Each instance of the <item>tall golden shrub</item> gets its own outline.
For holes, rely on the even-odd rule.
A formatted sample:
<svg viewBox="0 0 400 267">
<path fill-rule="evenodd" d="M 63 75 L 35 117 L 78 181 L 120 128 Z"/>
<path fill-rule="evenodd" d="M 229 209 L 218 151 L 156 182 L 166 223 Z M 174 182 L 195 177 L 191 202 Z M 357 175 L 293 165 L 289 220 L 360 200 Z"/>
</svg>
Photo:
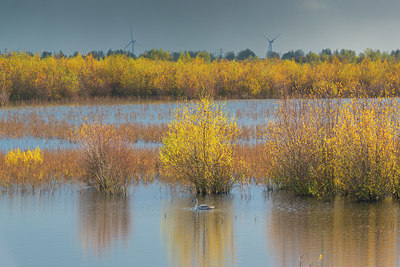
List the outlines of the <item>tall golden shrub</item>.
<svg viewBox="0 0 400 267">
<path fill-rule="evenodd" d="M 332 166 L 334 171 L 336 189 L 343 194 L 352 196 L 360 200 L 379 200 L 391 195 L 394 191 L 399 179 L 399 148 L 397 144 L 399 140 L 398 131 L 396 124 L 398 114 L 397 107 L 384 102 L 386 100 L 352 100 L 351 103 L 341 108 L 341 113 L 337 123 L 334 128 L 334 134 L 331 143 L 333 154 Z"/>
<path fill-rule="evenodd" d="M 235 141 L 238 133 L 238 128 L 234 119 L 229 119 L 222 106 L 216 104 L 208 98 L 202 98 L 198 103 L 189 103 L 182 107 L 175 109 L 174 118 L 168 127 L 168 131 L 166 135 L 163 139 L 163 145 L 160 149 L 160 159 L 162 166 L 162 174 L 169 178 L 174 182 L 178 182 L 186 184 L 194 188 L 197 193 L 207 194 L 210 193 L 228 193 L 232 188 L 235 182 L 234 173 L 234 162 L 233 157 Z"/>
</svg>

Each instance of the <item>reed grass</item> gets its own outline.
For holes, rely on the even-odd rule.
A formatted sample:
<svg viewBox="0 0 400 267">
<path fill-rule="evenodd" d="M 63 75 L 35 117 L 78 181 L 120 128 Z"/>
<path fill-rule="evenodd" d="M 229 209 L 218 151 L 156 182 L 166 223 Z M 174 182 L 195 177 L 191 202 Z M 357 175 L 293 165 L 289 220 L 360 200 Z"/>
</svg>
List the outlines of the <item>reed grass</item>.
<svg viewBox="0 0 400 267">
<path fill-rule="evenodd" d="M 85 170 L 81 160 L 82 156 L 82 151 L 75 149 L 42 150 L 43 156 L 43 161 L 33 166 L 25 164 L 7 164 L 5 159 L 8 153 L 0 152 L 0 187 L 4 190 L 15 188 L 26 189 L 44 187 L 53 188 L 68 183 L 73 183 L 82 184 L 86 183 Z M 126 170 L 131 182 L 139 181 L 152 182 L 158 175 L 159 162 L 157 149 L 129 149 L 129 166 L 131 167 Z"/>
<path fill-rule="evenodd" d="M 68 140 L 73 142 L 74 133 L 79 127 L 85 123 L 82 118 L 82 122 L 78 124 L 68 122 L 64 119 L 57 119 L 51 115 L 45 116 L 33 112 L 30 114 L 19 115 L 15 114 L 6 118 L 0 118 L 0 137 L 12 138 L 35 137 L 35 138 Z M 123 123 L 113 123 L 109 124 L 117 132 L 123 133 L 131 143 L 143 142 L 150 143 L 160 143 L 167 130 L 167 123 L 158 123 L 160 124 L 146 123 L 127 122 Z M 243 140 L 248 141 L 262 139 L 265 126 L 263 125 L 241 125 L 237 140 Z M 95 118 L 87 118 L 86 121 L 95 121 Z"/>
<path fill-rule="evenodd" d="M 10 152 L 0 154 L 0 186 L 4 189 L 18 187 L 16 188 L 28 189 L 34 187 L 39 187 L 44 186 L 55 187 L 61 184 L 78 181 L 78 177 L 80 177 L 82 172 L 81 167 L 77 159 L 78 151 L 72 150 L 60 150 L 56 151 L 46 150 L 42 150 L 42 160 L 37 162 L 31 163 L 20 161 L 12 163 L 7 162 L 6 158 L 10 155 Z"/>
</svg>

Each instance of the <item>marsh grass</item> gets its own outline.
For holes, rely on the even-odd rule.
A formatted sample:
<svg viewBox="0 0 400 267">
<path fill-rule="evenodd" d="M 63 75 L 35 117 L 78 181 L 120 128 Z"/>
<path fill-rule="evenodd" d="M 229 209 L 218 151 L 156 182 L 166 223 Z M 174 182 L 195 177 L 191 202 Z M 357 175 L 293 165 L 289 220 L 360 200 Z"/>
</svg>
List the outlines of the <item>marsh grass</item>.
<svg viewBox="0 0 400 267">
<path fill-rule="evenodd" d="M 252 182 L 261 183 L 268 182 L 269 178 L 266 174 L 265 169 L 266 169 L 265 150 L 265 143 L 260 142 L 256 144 L 237 144 L 235 147 L 234 169 L 235 177 L 241 180 L 237 182 L 245 184 Z"/>
<path fill-rule="evenodd" d="M 9 160 L 11 152 L 3 153 L 0 154 L 0 186 L 2 189 L 15 188 L 27 189 L 35 187 L 48 187 L 52 188 L 70 181 L 78 181 L 77 177 L 80 177 L 81 173 L 80 163 L 77 160 L 78 152 L 73 150 L 59 150 L 57 151 L 47 150 L 40 151 L 40 160 L 24 160 L 20 159 L 12 161 Z M 20 153 L 25 153 L 32 150 L 29 149 Z"/>
<path fill-rule="evenodd" d="M 82 157 L 82 150 L 62 149 L 64 150 L 42 150 L 43 161 L 34 164 L 26 164 L 22 163 L 14 164 L 6 164 L 6 158 L 8 153 L 0 152 L 0 188 L 3 190 L 17 189 L 46 188 L 52 189 L 67 183 L 86 183 L 87 179 L 84 166 L 81 161 Z M 126 170 L 130 178 L 130 182 L 142 181 L 147 182 L 152 182 L 158 175 L 159 162 L 158 161 L 158 149 L 129 149 L 128 159 L 130 168 Z"/>
<path fill-rule="evenodd" d="M 0 135 L 9 138 L 21 138 L 29 136 L 37 138 L 66 140 L 73 141 L 75 131 L 82 125 L 88 122 L 101 121 L 105 124 L 105 118 L 107 113 L 107 109 L 89 109 L 87 113 L 78 107 L 76 111 L 71 110 L 61 117 L 60 117 L 56 110 L 45 110 L 43 113 L 38 110 L 34 110 L 27 112 L 21 112 L 9 111 L 4 115 L 0 117 Z M 116 132 L 122 132 L 130 142 L 135 143 L 140 141 L 152 143 L 161 142 L 163 137 L 167 131 L 168 123 L 149 123 L 136 121 L 148 115 L 148 110 L 142 107 L 138 110 L 127 113 L 122 113 L 121 110 L 116 110 L 114 119 L 122 122 L 120 123 L 112 122 L 108 124 L 114 128 Z M 241 130 L 238 135 L 238 140 L 253 140 L 262 139 L 264 126 L 259 123 L 254 125 L 245 125 L 239 126 Z M 249 118 L 253 116 L 255 119 L 266 118 L 257 111 L 243 115 L 239 108 L 236 112 L 241 114 L 242 118 Z M 150 116 L 157 117 L 159 121 L 166 120 L 170 113 L 164 110 L 160 110 Z M 82 116 L 77 114 L 82 112 Z"/>
<path fill-rule="evenodd" d="M 239 127 L 231 148 L 232 155 L 229 159 L 229 176 L 236 181 L 226 188 L 252 181 L 265 183 L 272 188 L 285 188 L 296 194 L 327 198 L 339 195 L 349 196 L 358 200 L 374 201 L 389 197 L 400 198 L 400 137 L 398 100 L 390 98 L 380 99 L 321 100 L 309 99 L 281 101 L 274 113 L 268 113 L 269 125 L 265 128 L 257 124 Z M 149 124 L 134 122 L 139 118 L 148 116 L 149 106 L 144 105 L 136 110 L 128 113 L 119 109 L 113 114 L 124 123 L 107 124 L 103 123 L 107 110 L 102 107 L 92 107 L 84 116 L 70 110 L 60 117 L 53 111 L 40 112 L 36 110 L 21 113 L 10 110 L 0 120 L 0 132 L 2 136 L 13 137 L 33 136 L 43 138 L 59 138 L 77 142 L 81 145 L 79 150 L 43 150 L 43 161 L 36 164 L 6 164 L 6 153 L 0 153 L 0 186 L 4 188 L 15 185 L 28 186 L 44 184 L 58 184 L 67 181 L 85 182 L 98 188 L 113 193 L 119 192 L 124 193 L 133 181 L 152 181 L 156 179 L 172 184 L 182 185 L 187 183 L 160 172 L 161 164 L 158 148 L 133 148 L 132 144 L 136 142 L 159 143 L 170 129 L 167 124 Z M 239 108 L 236 113 L 243 118 L 259 119 L 264 113 Z M 161 108 L 151 115 L 163 121 L 169 113 Z M 194 126 L 189 124 L 187 128 L 193 132 Z M 71 125 L 66 117 L 77 122 Z M 96 125 L 87 121 L 101 121 Z"/>
</svg>

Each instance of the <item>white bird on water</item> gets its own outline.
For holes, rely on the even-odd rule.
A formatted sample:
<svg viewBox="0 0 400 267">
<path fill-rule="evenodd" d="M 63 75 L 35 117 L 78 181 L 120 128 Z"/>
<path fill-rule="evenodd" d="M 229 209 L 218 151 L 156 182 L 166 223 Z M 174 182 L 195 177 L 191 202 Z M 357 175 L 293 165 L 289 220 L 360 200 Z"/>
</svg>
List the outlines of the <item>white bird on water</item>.
<svg viewBox="0 0 400 267">
<path fill-rule="evenodd" d="M 214 206 L 211 206 L 204 204 L 198 206 L 198 200 L 195 196 L 192 200 L 192 202 L 195 202 L 194 210 L 196 211 L 199 210 L 210 210 L 214 209 Z"/>
</svg>

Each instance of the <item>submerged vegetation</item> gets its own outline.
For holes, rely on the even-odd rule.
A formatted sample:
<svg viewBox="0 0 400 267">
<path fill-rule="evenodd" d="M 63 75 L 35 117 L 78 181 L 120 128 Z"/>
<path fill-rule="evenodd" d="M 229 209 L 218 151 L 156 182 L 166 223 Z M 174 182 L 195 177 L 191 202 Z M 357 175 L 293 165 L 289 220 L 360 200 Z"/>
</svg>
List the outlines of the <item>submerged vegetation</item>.
<svg viewBox="0 0 400 267">
<path fill-rule="evenodd" d="M 215 98 L 278 98 L 302 96 L 311 96 L 326 98 L 361 96 L 365 97 L 400 96 L 400 63 L 396 57 L 378 58 L 373 61 L 369 56 L 353 60 L 341 59 L 340 54 L 330 56 L 328 60 L 302 63 L 292 60 L 270 59 L 260 60 L 260 59 L 237 61 L 217 60 L 209 62 L 200 57 L 192 58 L 180 58 L 178 62 L 144 58 L 133 59 L 124 55 L 111 55 L 104 58 L 95 59 L 92 55 L 70 57 L 43 57 L 21 53 L 0 55 L 0 104 L 25 100 L 37 99 L 46 101 L 51 100 L 108 96 L 109 97 L 160 98 L 196 98 L 205 91 Z"/>
</svg>

